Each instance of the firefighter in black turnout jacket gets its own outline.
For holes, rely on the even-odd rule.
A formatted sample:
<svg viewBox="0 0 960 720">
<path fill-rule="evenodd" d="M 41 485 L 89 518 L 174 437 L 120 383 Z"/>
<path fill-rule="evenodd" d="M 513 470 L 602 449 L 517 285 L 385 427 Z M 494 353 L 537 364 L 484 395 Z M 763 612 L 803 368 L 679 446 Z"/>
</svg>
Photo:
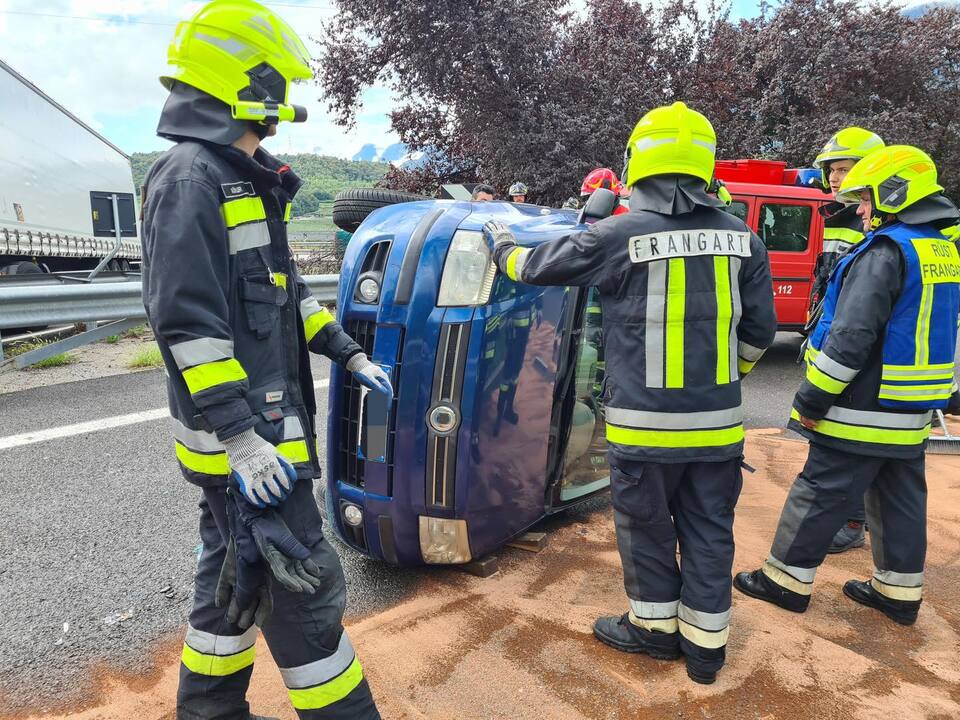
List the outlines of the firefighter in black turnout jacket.
<svg viewBox="0 0 960 720">
<path fill-rule="evenodd" d="M 734 509 L 740 492 L 743 440 L 740 383 L 774 338 L 776 324 L 768 259 L 763 243 L 737 218 L 723 211 L 724 204 L 705 193 L 715 168 L 715 133 L 707 118 L 679 103 L 649 111 L 635 127 L 626 150 L 625 182 L 631 187 L 630 212 L 598 221 L 587 230 L 531 249 L 519 247 L 508 228 L 493 221 L 484 230 L 494 244 L 497 266 L 513 280 L 538 285 L 597 286 L 600 295 L 606 363 L 604 398 L 616 528 L 630 610 L 621 617 L 599 618 L 593 633 L 602 641 L 626 652 L 643 652 L 662 660 L 686 656 L 688 675 L 697 682 L 711 683 L 724 662 L 730 615 Z M 683 560 L 678 569 L 675 554 L 678 540 Z"/>
<path fill-rule="evenodd" d="M 201 488 L 200 531 L 203 547 L 195 579 L 195 598 L 183 649 L 177 705 L 177 720 L 247 720 L 251 717 L 245 697 L 254 661 L 257 623 L 262 629 L 300 719 L 374 720 L 379 717 L 360 665 L 341 623 L 345 602 L 345 581 L 338 557 L 323 536 L 312 480 L 320 475 L 309 351 L 321 353 L 346 366 L 365 385 L 392 394 L 389 381 L 313 297 L 293 264 L 285 226 L 300 179 L 258 145 L 283 120 L 304 120 L 305 110 L 287 103 L 290 82 L 311 78 L 308 53 L 293 30 L 270 10 L 249 0 L 214 1 L 179 26 L 169 51 L 170 71 L 161 80 L 170 92 L 157 133 L 178 143 L 155 163 L 144 182 L 144 302 L 165 363 L 176 455 L 185 478 Z"/>
<path fill-rule="evenodd" d="M 851 500 L 866 494 L 866 513 L 872 536 L 873 574 L 869 581 L 849 580 L 843 590 L 852 600 L 879 610 L 900 624 L 914 624 L 921 603 L 926 542 L 926 494 L 924 452 L 933 410 L 947 407 L 953 386 L 960 290 L 960 261 L 956 245 L 940 231 L 957 224 L 958 210 L 942 193 L 933 161 L 922 151 L 909 146 L 887 146 L 868 155 L 852 168 L 840 186 L 840 198 L 857 204 L 867 237 L 838 261 L 826 291 L 823 314 L 812 334 L 806 356 L 806 377 L 795 398 L 789 426 L 809 438 L 809 455 L 786 500 L 768 559 L 758 571 L 738 573 L 734 585 L 744 593 L 799 613 L 807 610 L 816 573 Z"/>
<path fill-rule="evenodd" d="M 819 210 L 824 222 L 823 251 L 817 259 L 813 289 L 811 293 L 811 315 L 807 325 L 811 332 L 822 312 L 823 300 L 829 278 L 839 258 L 864 239 L 863 223 L 857 213 L 857 206 L 835 201 L 821 205 Z M 814 167 L 821 169 L 821 182 L 824 190 L 836 195 L 844 178 L 859 160 L 871 152 L 884 146 L 882 139 L 875 133 L 858 127 L 847 127 L 833 135 L 815 158 Z M 863 498 L 851 498 L 846 519 L 832 542 L 828 552 L 837 553 L 864 546 L 865 541 L 865 512 Z"/>
</svg>

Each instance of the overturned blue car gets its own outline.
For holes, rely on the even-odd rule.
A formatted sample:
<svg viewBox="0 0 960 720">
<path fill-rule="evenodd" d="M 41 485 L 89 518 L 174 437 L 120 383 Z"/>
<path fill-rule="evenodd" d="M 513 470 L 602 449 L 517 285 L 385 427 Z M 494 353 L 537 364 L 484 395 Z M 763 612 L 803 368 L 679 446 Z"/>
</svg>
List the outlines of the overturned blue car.
<svg viewBox="0 0 960 720">
<path fill-rule="evenodd" d="M 573 288 L 540 288 L 515 283 L 497 272 L 480 228 L 491 218 L 509 224 L 521 244 L 532 245 L 566 235 L 579 225 L 575 212 L 521 204 L 424 199 L 375 209 L 360 223 L 345 252 L 337 302 L 338 321 L 372 359 L 389 373 L 397 396 L 389 405 L 381 394 L 371 393 L 336 365 L 330 378 L 326 496 L 328 520 L 345 543 L 362 553 L 398 566 L 464 563 L 485 556 L 548 515 L 606 490 L 609 484 L 601 400 L 604 371 L 600 306 L 593 290 Z"/>
</svg>

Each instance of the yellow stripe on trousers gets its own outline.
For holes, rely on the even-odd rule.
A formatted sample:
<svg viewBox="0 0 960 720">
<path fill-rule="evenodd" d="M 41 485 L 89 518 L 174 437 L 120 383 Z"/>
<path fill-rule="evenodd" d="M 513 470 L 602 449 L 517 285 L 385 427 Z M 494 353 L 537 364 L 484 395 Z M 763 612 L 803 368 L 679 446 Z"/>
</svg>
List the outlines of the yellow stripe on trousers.
<svg viewBox="0 0 960 720">
<path fill-rule="evenodd" d="M 668 284 L 666 308 L 666 378 L 665 387 L 670 388 L 682 388 L 684 384 L 684 338 L 685 328 L 684 324 L 685 314 L 685 262 L 683 258 L 671 258 L 668 262 Z"/>
</svg>

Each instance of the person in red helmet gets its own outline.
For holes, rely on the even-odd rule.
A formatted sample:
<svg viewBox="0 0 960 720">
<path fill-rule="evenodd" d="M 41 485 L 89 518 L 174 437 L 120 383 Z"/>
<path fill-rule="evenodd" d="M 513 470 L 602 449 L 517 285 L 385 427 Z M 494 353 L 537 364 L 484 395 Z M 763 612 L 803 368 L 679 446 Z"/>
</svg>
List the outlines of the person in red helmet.
<svg viewBox="0 0 960 720">
<path fill-rule="evenodd" d="M 580 194 L 580 205 L 583 206 L 590 195 L 596 190 L 601 188 L 611 190 L 619 196 L 623 193 L 624 187 L 615 173 L 610 168 L 597 168 L 587 174 L 582 183 Z M 618 204 L 614 210 L 612 215 L 618 215 L 628 212 L 628 208 L 622 204 Z"/>
</svg>

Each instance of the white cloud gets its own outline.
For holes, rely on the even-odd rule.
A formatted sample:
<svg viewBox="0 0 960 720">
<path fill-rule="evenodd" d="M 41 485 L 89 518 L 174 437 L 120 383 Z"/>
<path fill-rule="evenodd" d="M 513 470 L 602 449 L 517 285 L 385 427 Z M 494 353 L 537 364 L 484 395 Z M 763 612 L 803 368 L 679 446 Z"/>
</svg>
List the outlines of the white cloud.
<svg viewBox="0 0 960 720">
<path fill-rule="evenodd" d="M 108 135 L 149 137 L 167 94 L 156 78 L 165 70 L 166 51 L 177 21 L 188 17 L 204 3 L 167 0 L 50 0 L 40 3 L 23 0 L 0 0 L 0 57 L 89 124 Z M 367 141 L 382 145 L 394 141 L 387 124 L 365 116 L 355 132 L 348 134 L 333 124 L 318 101 L 319 89 L 314 86 L 297 87 L 293 101 L 308 106 L 311 121 L 299 126 L 284 125 L 274 147 L 278 151 L 311 151 L 318 148 L 327 153 L 348 157 Z M 331 17 L 330 0 L 305 0 L 310 7 L 274 7 L 303 37 L 320 32 L 320 21 Z M 138 133 L 120 132 L 117 126 L 128 115 L 131 122 L 150 123 Z M 364 108 L 365 115 L 389 112 L 389 99 Z M 128 152 L 144 148 L 124 147 Z"/>
</svg>

